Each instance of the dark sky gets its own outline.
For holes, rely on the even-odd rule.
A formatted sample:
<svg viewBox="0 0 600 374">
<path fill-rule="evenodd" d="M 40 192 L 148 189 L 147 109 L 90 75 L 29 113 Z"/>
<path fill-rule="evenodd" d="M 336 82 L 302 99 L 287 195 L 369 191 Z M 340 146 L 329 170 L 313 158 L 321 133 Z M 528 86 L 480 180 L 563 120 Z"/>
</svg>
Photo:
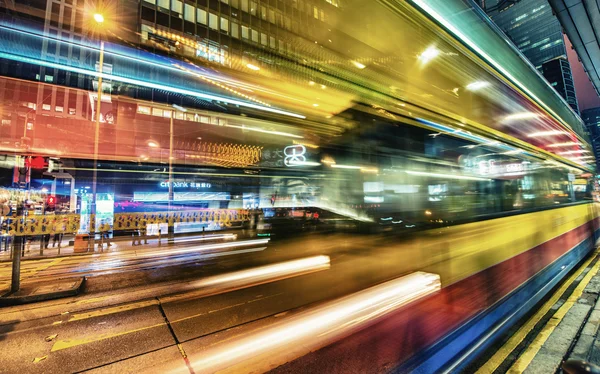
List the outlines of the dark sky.
<svg viewBox="0 0 600 374">
<path fill-rule="evenodd" d="M 565 35 L 568 59 L 571 66 L 575 85 L 577 99 L 578 99 L 580 111 L 595 107 L 600 107 L 600 99 L 595 91 L 593 86 L 584 70 L 583 65 L 579 62 L 576 51 L 572 47 L 571 43 Z"/>
</svg>

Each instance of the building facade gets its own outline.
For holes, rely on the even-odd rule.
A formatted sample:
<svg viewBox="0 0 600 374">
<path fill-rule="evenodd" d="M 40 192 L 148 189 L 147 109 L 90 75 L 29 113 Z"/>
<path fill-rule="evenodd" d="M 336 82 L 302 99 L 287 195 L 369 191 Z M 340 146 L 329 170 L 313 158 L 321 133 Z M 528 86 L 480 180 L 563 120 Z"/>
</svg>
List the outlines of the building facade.
<svg viewBox="0 0 600 374">
<path fill-rule="evenodd" d="M 541 69 L 543 75 L 554 89 L 560 94 L 575 111 L 579 113 L 578 109 L 578 105 L 573 78 L 569 62 L 565 57 L 561 56 L 544 62 Z"/>
<path fill-rule="evenodd" d="M 566 46 L 560 22 L 554 14 L 547 0 L 479 0 L 478 2 L 495 24 L 504 32 L 531 63 L 549 82 L 574 110 L 579 113 L 571 69 L 567 59 Z M 544 68 L 545 63 L 549 64 Z"/>
<path fill-rule="evenodd" d="M 581 116 L 585 123 L 592 142 L 593 150 L 596 157 L 596 166 L 597 170 L 600 170 L 600 164 L 598 161 L 598 157 L 600 154 L 600 107 L 595 107 L 582 111 Z"/>
</svg>

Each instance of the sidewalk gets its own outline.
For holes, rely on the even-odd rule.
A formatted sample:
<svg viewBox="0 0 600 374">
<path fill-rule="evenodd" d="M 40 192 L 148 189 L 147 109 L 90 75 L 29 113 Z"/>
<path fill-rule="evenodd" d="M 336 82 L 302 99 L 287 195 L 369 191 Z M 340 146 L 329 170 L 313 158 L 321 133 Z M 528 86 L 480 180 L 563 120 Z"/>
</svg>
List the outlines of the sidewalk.
<svg viewBox="0 0 600 374">
<path fill-rule="evenodd" d="M 587 262 L 571 275 L 567 281 L 537 310 L 535 314 L 516 331 L 511 336 L 476 373 L 502 372 L 536 374 L 558 372 L 563 362 L 570 359 L 587 361 L 600 366 L 600 338 L 599 334 L 600 320 L 600 255 L 597 251 Z"/>
<path fill-rule="evenodd" d="M 133 237 L 119 236 L 110 240 L 111 246 L 107 247 L 106 240 L 102 246 L 100 240 L 96 238 L 96 244 L 93 251 L 89 250 L 85 252 L 76 253 L 74 249 L 74 245 L 69 245 L 69 242 L 73 242 L 74 237 L 64 237 L 60 249 L 58 246 L 52 247 L 52 238 L 48 247 L 43 249 L 43 254 L 40 254 L 40 239 L 36 240 L 26 246 L 24 254 L 21 258 L 22 261 L 52 258 L 67 256 L 72 256 L 87 255 L 96 253 L 146 249 L 169 245 L 169 239 L 165 236 L 161 237 L 160 243 L 157 236 L 148 237 L 146 245 L 142 238 L 141 244 L 133 245 Z M 209 239 L 214 236 L 218 236 L 232 234 L 240 238 L 247 236 L 243 232 L 239 231 L 232 232 L 228 231 L 217 231 L 204 234 L 195 234 L 188 236 L 173 238 L 173 244 L 182 244 L 189 240 L 202 237 Z M 0 263 L 11 261 L 11 250 L 4 250 L 0 252 Z"/>
</svg>

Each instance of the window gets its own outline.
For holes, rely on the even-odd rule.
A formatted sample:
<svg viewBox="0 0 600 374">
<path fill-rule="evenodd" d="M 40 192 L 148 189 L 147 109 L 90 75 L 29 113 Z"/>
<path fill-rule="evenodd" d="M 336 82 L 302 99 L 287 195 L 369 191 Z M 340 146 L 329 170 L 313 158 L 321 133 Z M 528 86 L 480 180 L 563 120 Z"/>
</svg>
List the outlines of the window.
<svg viewBox="0 0 600 374">
<path fill-rule="evenodd" d="M 209 14 L 209 26 L 211 29 L 218 30 L 218 17 L 216 14 L 210 13 Z"/>
<path fill-rule="evenodd" d="M 64 110 L 65 109 L 61 106 L 56 106 L 55 109 L 56 112 L 58 112 L 62 113 Z"/>
<path fill-rule="evenodd" d="M 183 5 L 181 1 L 179 0 L 172 0 L 171 5 L 171 10 L 181 14 L 183 13 Z"/>
<path fill-rule="evenodd" d="M 242 26 L 242 38 L 247 39 L 249 38 L 249 31 L 248 27 L 244 26 Z"/>
<path fill-rule="evenodd" d="M 163 115 L 163 110 L 158 108 L 152 108 L 152 115 L 155 116 L 162 117 Z"/>
<path fill-rule="evenodd" d="M 319 19 L 319 11 L 317 7 L 315 5 L 313 8 L 313 15 L 315 19 Z"/>
<path fill-rule="evenodd" d="M 274 49 L 278 48 L 276 46 L 276 40 L 275 38 L 271 36 L 269 39 L 270 39 L 270 47 Z"/>
<path fill-rule="evenodd" d="M 149 3 L 152 4 L 156 5 L 156 0 L 144 0 L 144 1 Z"/>
<path fill-rule="evenodd" d="M 252 41 L 257 43 L 260 41 L 258 40 L 259 36 L 258 31 L 254 30 L 251 30 Z"/>
<path fill-rule="evenodd" d="M 257 7 L 258 7 L 256 2 L 255 1 L 251 1 L 250 4 L 250 13 L 255 16 L 257 15 Z"/>
<path fill-rule="evenodd" d="M 75 115 L 76 113 L 76 109 L 74 108 L 69 108 L 69 115 Z"/>
<path fill-rule="evenodd" d="M 185 8 L 184 17 L 185 20 L 191 22 L 195 22 L 195 8 L 192 6 L 188 4 L 185 4 Z"/>
<path fill-rule="evenodd" d="M 207 24 L 207 12 L 201 9 L 197 9 L 197 22 L 202 24 L 205 25 Z"/>
<path fill-rule="evenodd" d="M 221 20 L 221 31 L 228 33 L 229 27 L 229 20 L 225 18 L 222 17 Z"/>
<path fill-rule="evenodd" d="M 237 9 L 238 7 L 238 0 L 230 0 L 230 4 L 232 7 Z"/>
<path fill-rule="evenodd" d="M 268 39 L 266 34 L 265 33 L 261 33 L 261 44 L 265 46 L 269 45 L 268 44 Z"/>
<path fill-rule="evenodd" d="M 158 0 L 158 6 L 161 7 L 168 9 L 170 8 L 170 1 L 168 0 Z"/>
<path fill-rule="evenodd" d="M 269 9 L 269 22 L 273 23 L 274 25 L 275 23 L 275 11 L 271 9 Z"/>
<path fill-rule="evenodd" d="M 231 33 L 232 37 L 237 38 L 239 38 L 239 26 L 237 23 L 233 22 L 231 24 Z"/>
<path fill-rule="evenodd" d="M 51 110 L 51 105 L 49 104 L 42 104 L 42 109 L 47 111 Z"/>
<path fill-rule="evenodd" d="M 249 6 L 249 1 L 247 0 L 241 0 L 241 7 L 242 11 L 248 12 Z"/>
<path fill-rule="evenodd" d="M 267 18 L 267 8 L 265 6 L 261 6 L 261 18 L 264 20 L 268 19 Z"/>
<path fill-rule="evenodd" d="M 51 75 L 45 75 L 44 80 L 46 82 L 53 82 L 53 76 Z"/>
</svg>

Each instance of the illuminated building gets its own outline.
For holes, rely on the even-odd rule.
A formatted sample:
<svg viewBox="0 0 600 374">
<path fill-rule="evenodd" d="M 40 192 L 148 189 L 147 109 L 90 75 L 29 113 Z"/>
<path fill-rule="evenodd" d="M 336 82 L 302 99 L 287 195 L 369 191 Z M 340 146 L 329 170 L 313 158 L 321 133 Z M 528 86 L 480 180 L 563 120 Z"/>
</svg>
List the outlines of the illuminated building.
<svg viewBox="0 0 600 374">
<path fill-rule="evenodd" d="M 575 111 L 579 114 L 579 111 L 571 69 L 567 59 L 566 46 L 560 22 L 553 13 L 552 9 L 546 0 L 479 0 L 479 3 L 496 25 L 505 33 L 521 52 L 550 83 Z"/>
<path fill-rule="evenodd" d="M 600 170 L 600 164 L 598 161 L 598 156 L 600 156 L 600 107 L 595 107 L 597 108 L 592 108 L 582 111 L 581 116 L 585 123 L 591 139 L 593 147 L 594 154 L 596 157 L 596 164 L 597 170 Z"/>
</svg>

